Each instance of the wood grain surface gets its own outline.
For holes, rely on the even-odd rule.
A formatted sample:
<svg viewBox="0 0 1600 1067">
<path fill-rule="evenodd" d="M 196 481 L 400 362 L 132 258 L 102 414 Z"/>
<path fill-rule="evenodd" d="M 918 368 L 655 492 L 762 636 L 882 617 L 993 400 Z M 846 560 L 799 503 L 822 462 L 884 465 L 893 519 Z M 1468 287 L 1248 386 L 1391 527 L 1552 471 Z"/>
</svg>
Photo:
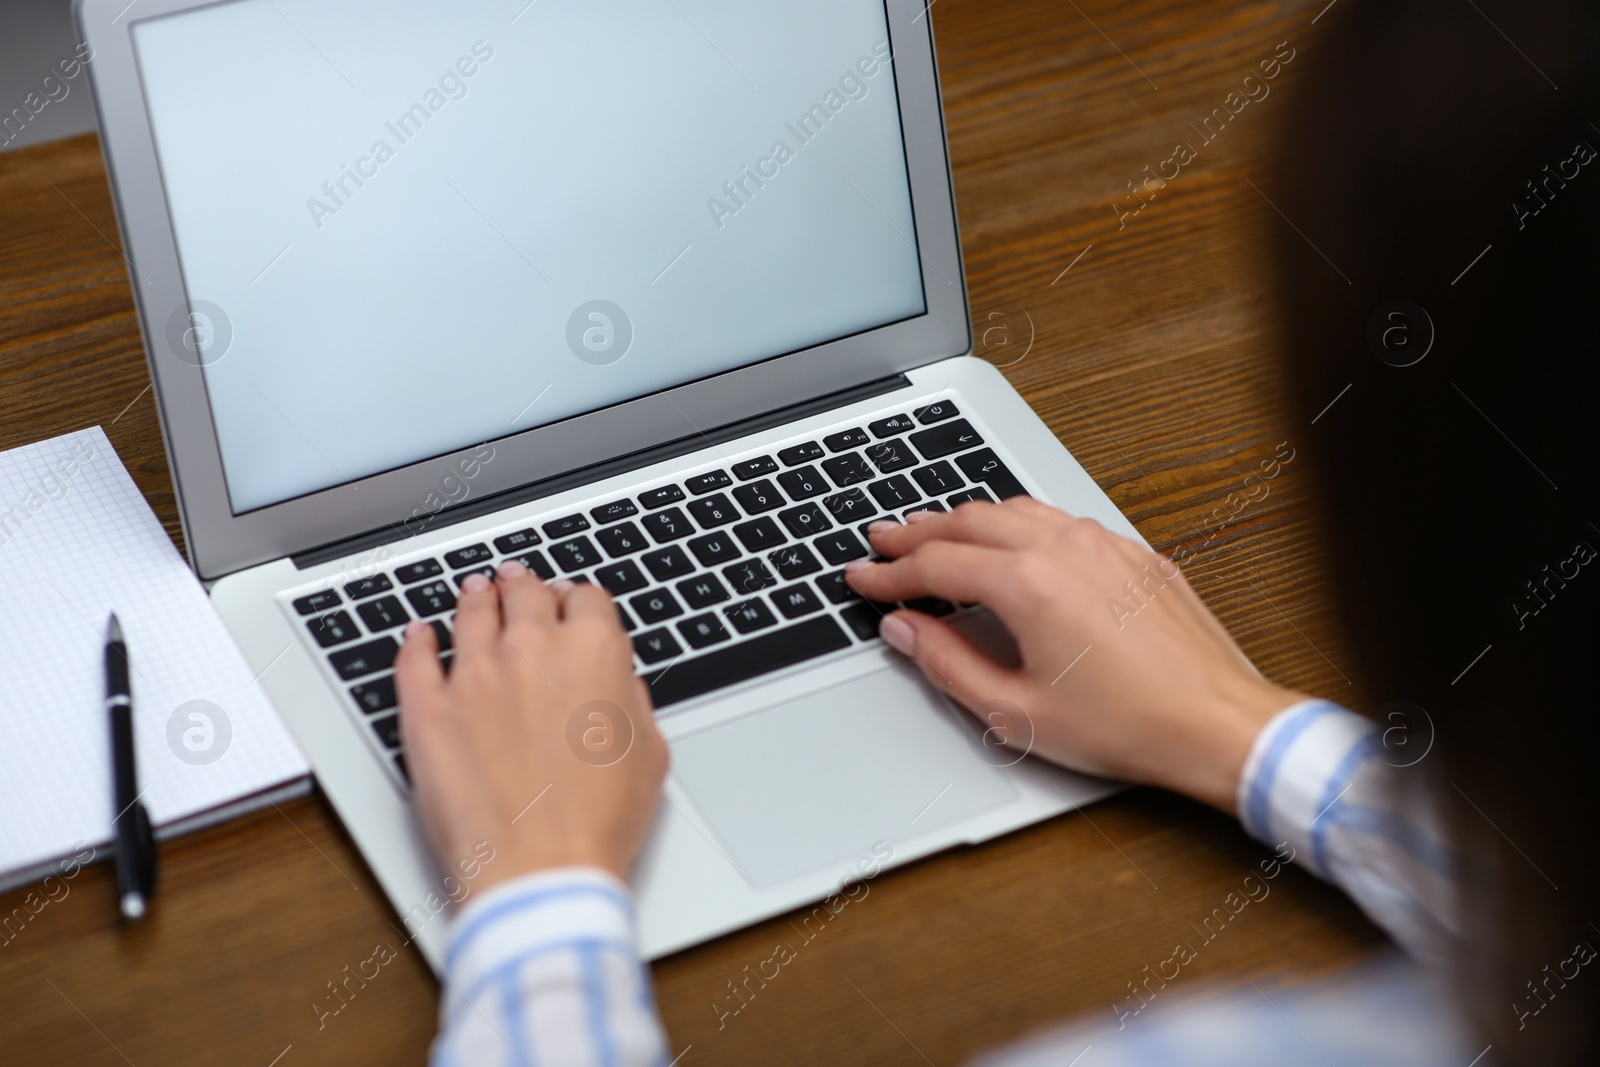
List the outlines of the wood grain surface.
<svg viewBox="0 0 1600 1067">
<path fill-rule="evenodd" d="M 978 352 L 999 366 L 1155 548 L 1182 555 L 1189 578 L 1268 677 L 1364 707 L 1346 647 L 1332 620 L 1330 585 L 1310 516 L 1308 471 L 1279 377 L 1268 251 L 1284 220 L 1272 205 L 1274 145 L 1294 86 L 1339 10 L 1319 16 L 1323 3 L 1203 0 L 938 0 L 934 14 Z M 783 917 L 661 961 L 654 968 L 659 1004 L 679 1064 L 955 1063 L 1031 1028 L 1083 1013 L 1104 1020 L 1146 966 L 1166 957 L 1267 852 L 1221 815 L 1169 796 L 1139 789 L 980 847 L 960 849 L 880 876 L 809 942 Z M 15 1063 L 300 1065 L 422 1062 L 435 1027 L 438 986 L 418 956 L 405 951 L 320 1029 L 314 1003 L 379 943 L 399 944 L 396 917 L 320 795 L 164 846 L 162 892 L 148 922 L 126 931 L 115 921 L 109 868 L 86 868 L 0 948 L 0 1059 Z M 100 424 L 176 541 L 174 500 L 98 144 L 92 136 L 0 154 L 0 448 Z M 1369 954 L 1379 937 L 1337 892 L 1293 870 L 1225 929 L 1163 995 L 1180 996 L 1216 982 L 1297 981 Z M 1275 50 L 1294 58 L 1210 141 L 1197 128 Z M 781 940 L 801 946 L 779 975 L 736 1001 L 731 992 Z M 1265 497 L 1240 504 L 1243 478 L 1294 448 Z M 1142 184 L 1182 141 L 1196 156 L 1165 186 Z M 0 915 L 24 905 L 18 891 L 0 898 Z M 0 611 L 27 613 L 0 589 Z"/>
</svg>

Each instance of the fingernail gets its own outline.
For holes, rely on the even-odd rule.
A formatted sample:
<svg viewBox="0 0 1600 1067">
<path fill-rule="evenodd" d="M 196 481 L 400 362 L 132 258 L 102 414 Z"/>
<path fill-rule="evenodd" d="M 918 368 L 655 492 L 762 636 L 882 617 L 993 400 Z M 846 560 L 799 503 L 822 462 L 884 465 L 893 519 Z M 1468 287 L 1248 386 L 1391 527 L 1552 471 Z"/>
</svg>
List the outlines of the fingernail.
<svg viewBox="0 0 1600 1067">
<path fill-rule="evenodd" d="M 571 589 L 575 588 L 575 583 L 569 579 L 563 578 L 550 583 L 550 588 L 559 593 L 564 593 Z"/>
<path fill-rule="evenodd" d="M 897 613 L 884 617 L 880 625 L 880 635 L 889 646 L 904 655 L 911 656 L 914 652 L 914 630 Z"/>
<path fill-rule="evenodd" d="M 927 521 L 935 517 L 939 513 L 929 510 L 921 510 L 911 512 L 904 517 L 907 524 L 913 524 Z"/>
<path fill-rule="evenodd" d="M 875 562 L 870 560 L 855 560 L 846 564 L 845 569 L 846 572 L 859 572 L 876 566 Z"/>
<path fill-rule="evenodd" d="M 404 629 L 403 634 L 405 639 L 409 640 L 420 634 L 424 629 L 428 628 L 428 624 L 419 620 L 412 620 Z"/>
<path fill-rule="evenodd" d="M 892 529 L 900 524 L 889 520 L 877 520 L 868 525 L 868 534 L 877 533 Z"/>
<path fill-rule="evenodd" d="M 464 592 L 473 593 L 480 592 L 489 588 L 491 582 L 481 573 L 475 572 L 465 579 L 462 586 Z"/>
<path fill-rule="evenodd" d="M 521 577 L 529 573 L 527 567 L 518 560 L 511 559 L 501 563 L 498 570 L 499 577 L 504 579 Z"/>
</svg>

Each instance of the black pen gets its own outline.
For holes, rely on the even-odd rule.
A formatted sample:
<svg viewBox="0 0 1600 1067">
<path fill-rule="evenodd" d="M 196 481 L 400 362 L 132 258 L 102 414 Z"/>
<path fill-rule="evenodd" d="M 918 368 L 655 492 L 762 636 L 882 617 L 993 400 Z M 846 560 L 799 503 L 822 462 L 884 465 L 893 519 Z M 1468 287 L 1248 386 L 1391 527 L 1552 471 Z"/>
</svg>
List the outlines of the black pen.
<svg viewBox="0 0 1600 1067">
<path fill-rule="evenodd" d="M 146 811 L 139 801 L 132 722 L 132 708 L 128 653 L 118 619 L 113 612 L 109 617 L 105 645 L 106 708 L 110 722 L 113 783 L 113 809 L 114 854 L 120 910 L 125 920 L 137 921 L 145 914 L 148 898 L 154 894 L 155 864 L 154 841 Z"/>
</svg>

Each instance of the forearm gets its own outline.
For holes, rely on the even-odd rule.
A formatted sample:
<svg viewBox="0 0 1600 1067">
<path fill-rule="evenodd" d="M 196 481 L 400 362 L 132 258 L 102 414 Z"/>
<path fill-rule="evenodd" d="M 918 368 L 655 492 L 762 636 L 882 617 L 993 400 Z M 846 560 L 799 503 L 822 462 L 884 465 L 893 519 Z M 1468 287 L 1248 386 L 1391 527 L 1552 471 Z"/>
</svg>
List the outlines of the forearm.
<svg viewBox="0 0 1600 1067">
<path fill-rule="evenodd" d="M 612 1064 L 621 1067 L 665 1063 L 665 1038 L 657 1017 L 647 967 L 639 960 L 631 894 L 615 877 L 598 869 L 572 867 L 533 873 L 500 884 L 474 899 L 453 919 L 445 961 L 440 1032 L 432 1051 L 435 1065 Z"/>
</svg>

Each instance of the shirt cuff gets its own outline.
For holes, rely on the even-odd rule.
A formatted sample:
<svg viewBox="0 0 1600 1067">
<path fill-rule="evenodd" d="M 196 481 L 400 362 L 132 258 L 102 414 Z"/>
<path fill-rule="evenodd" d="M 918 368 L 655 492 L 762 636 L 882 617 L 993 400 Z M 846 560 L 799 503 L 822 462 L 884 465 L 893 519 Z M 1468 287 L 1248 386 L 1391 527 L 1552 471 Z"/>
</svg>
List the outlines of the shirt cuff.
<svg viewBox="0 0 1600 1067">
<path fill-rule="evenodd" d="M 1278 713 L 1256 737 L 1240 777 L 1237 800 L 1241 821 L 1249 834 L 1277 849 L 1286 844 L 1293 850 L 1290 857 L 1299 858 L 1325 877 L 1313 847 L 1314 823 L 1339 796 L 1329 794 L 1341 779 L 1348 782 L 1353 760 L 1362 756 L 1378 736 L 1375 724 L 1331 701 L 1307 699 Z"/>
<path fill-rule="evenodd" d="M 638 954 L 633 899 L 628 887 L 607 871 L 593 867 L 568 867 L 532 872 L 503 882 L 474 898 L 451 918 L 444 962 L 446 973 L 457 991 L 474 989 L 487 977 L 541 952 L 584 945 L 606 945 Z"/>
</svg>

